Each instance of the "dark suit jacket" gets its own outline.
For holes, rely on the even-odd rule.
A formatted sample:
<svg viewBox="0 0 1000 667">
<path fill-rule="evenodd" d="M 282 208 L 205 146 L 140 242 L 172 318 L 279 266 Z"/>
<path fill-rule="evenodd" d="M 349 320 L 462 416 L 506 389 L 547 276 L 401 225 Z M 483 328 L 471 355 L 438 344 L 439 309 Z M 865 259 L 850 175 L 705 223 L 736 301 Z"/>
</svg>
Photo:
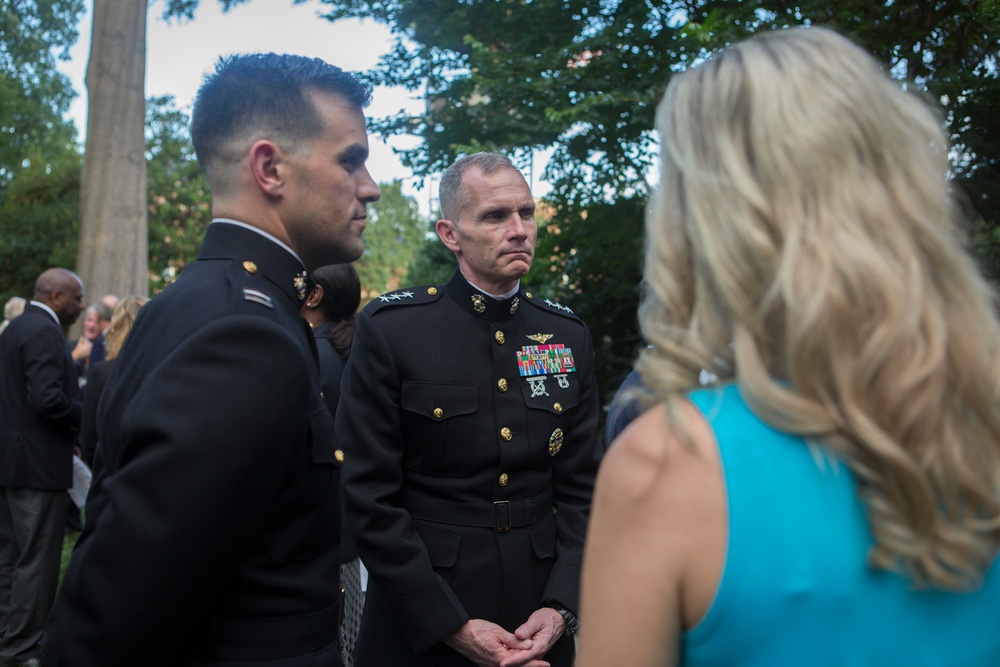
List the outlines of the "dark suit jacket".
<svg viewBox="0 0 1000 667">
<path fill-rule="evenodd" d="M 337 631 L 340 518 L 339 473 L 330 415 L 321 398 L 312 335 L 298 311 L 311 284 L 301 278 L 302 265 L 284 249 L 252 231 L 224 223 L 211 224 L 196 262 L 187 265 L 178 281 L 142 308 L 117 360 L 99 406 L 97 476 L 86 505 L 86 521 L 46 630 L 43 664 L 84 667 L 205 665 L 209 664 L 299 667 L 340 665 Z"/>
<path fill-rule="evenodd" d="M 83 407 L 79 438 L 79 444 L 83 460 L 91 467 L 98 442 L 97 423 L 97 410 L 98 404 L 114 364 L 114 360 L 99 362 L 90 366 L 85 387 L 84 386 Z"/>
<path fill-rule="evenodd" d="M 22 315 L 12 321 L 0 337 L 0 487 L 58 490 L 71 487 L 73 449 L 81 415 L 76 369 L 61 327 L 47 310 L 29 304 Z"/>
<path fill-rule="evenodd" d="M 89 357 L 89 363 L 88 368 L 93 370 L 93 366 L 97 363 L 104 362 L 106 354 L 105 345 L 105 332 L 102 331 L 93 341 Z"/>
<path fill-rule="evenodd" d="M 643 413 L 644 407 L 637 397 L 631 396 L 629 392 L 636 389 L 641 389 L 643 385 L 641 377 L 634 368 L 625 379 L 617 391 L 610 405 L 605 430 L 605 446 L 609 447 L 614 440 L 628 425 Z"/>
<path fill-rule="evenodd" d="M 395 291 L 371 303 L 360 313 L 336 419 L 337 434 L 346 452 L 344 493 L 349 526 L 370 576 L 357 652 L 358 667 L 469 664 L 440 641 L 470 618 L 486 619 L 513 631 L 549 599 L 576 611 L 582 552 L 594 478 L 599 405 L 589 332 L 581 321 L 565 309 L 524 291 L 502 302 L 481 296 L 457 271 L 447 285 Z M 572 640 L 564 637 L 546 657 L 555 665 L 568 665 L 572 659 Z M 539 353 L 549 361 L 540 365 L 518 359 Z"/>
</svg>

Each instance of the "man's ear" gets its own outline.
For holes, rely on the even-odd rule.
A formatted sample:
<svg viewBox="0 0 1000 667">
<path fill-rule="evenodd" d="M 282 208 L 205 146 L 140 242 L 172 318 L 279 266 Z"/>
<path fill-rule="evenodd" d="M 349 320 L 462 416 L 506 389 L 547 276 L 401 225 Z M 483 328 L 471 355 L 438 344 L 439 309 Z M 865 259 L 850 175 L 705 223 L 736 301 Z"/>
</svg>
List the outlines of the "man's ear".
<svg viewBox="0 0 1000 667">
<path fill-rule="evenodd" d="M 455 230 L 455 223 L 450 220 L 445 219 L 441 219 L 436 222 L 435 229 L 439 237 L 447 248 L 453 252 L 460 252 L 460 247 Z"/>
<path fill-rule="evenodd" d="M 308 296 L 304 305 L 308 308 L 316 308 L 323 298 L 324 292 L 322 286 L 316 284 Z"/>
<path fill-rule="evenodd" d="M 284 165 L 282 153 L 275 143 L 266 139 L 260 139 L 250 147 L 249 152 L 250 169 L 255 183 L 266 194 L 270 196 L 277 196 L 284 184 Z"/>
</svg>

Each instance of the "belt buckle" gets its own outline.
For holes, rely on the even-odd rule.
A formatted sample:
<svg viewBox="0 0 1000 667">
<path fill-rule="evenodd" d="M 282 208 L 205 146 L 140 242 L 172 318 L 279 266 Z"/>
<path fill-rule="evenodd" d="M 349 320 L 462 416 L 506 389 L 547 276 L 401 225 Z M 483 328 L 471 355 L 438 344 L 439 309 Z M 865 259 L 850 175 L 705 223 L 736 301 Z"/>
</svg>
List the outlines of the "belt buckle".
<svg viewBox="0 0 1000 667">
<path fill-rule="evenodd" d="M 511 522 L 510 501 L 494 501 L 494 524 L 495 532 L 508 532 L 511 528 L 512 520 Z"/>
</svg>

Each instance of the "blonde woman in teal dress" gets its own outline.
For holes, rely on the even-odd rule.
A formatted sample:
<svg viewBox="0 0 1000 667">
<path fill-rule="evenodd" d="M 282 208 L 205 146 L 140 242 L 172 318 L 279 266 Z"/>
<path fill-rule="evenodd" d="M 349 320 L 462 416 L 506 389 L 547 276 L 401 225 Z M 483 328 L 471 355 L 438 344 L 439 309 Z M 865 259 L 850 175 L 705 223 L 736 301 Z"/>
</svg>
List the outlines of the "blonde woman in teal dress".
<svg viewBox="0 0 1000 667">
<path fill-rule="evenodd" d="M 691 665 L 764 666 L 1000 666 L 1000 340 L 995 297 L 963 246 L 955 184 L 947 181 L 949 145 L 935 106 L 890 78 L 863 49 L 825 28 L 777 31 L 734 45 L 671 81 L 657 114 L 662 154 L 660 185 L 647 217 L 646 295 L 639 315 L 649 345 L 638 364 L 650 407 L 610 447 L 599 474 L 584 563 L 578 667 Z M 697 386 L 702 367 L 719 376 L 714 387 Z"/>
</svg>

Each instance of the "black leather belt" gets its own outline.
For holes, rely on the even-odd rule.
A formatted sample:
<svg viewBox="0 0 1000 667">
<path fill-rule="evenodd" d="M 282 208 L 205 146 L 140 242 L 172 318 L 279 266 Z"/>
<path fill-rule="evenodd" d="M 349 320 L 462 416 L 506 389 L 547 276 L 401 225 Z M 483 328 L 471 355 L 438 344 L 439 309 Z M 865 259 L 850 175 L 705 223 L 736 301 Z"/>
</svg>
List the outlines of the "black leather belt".
<svg viewBox="0 0 1000 667">
<path fill-rule="evenodd" d="M 474 527 L 492 528 L 497 532 L 506 532 L 512 528 L 532 525 L 552 512 L 552 489 L 536 497 L 523 500 L 501 500 L 490 503 L 467 503 L 447 501 L 407 492 L 402 492 L 400 506 L 409 512 L 412 518 L 441 523 Z"/>
</svg>

